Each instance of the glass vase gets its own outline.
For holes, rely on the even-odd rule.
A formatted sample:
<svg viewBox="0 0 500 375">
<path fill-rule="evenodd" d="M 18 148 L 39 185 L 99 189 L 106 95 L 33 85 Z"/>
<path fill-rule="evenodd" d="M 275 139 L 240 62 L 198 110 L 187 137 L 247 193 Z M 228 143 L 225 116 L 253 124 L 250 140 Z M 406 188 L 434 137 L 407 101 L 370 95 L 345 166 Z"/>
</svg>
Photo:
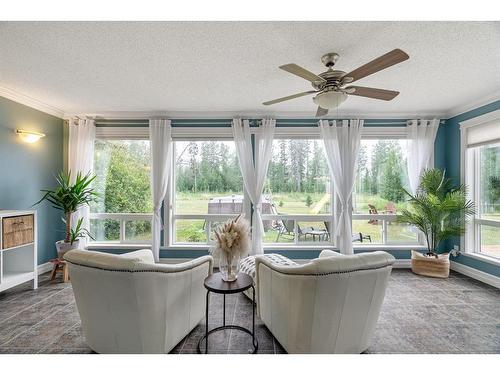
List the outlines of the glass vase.
<svg viewBox="0 0 500 375">
<path fill-rule="evenodd" d="M 240 260 L 239 256 L 230 256 L 222 255 L 219 259 L 219 271 L 221 272 L 221 276 L 224 281 L 231 282 L 235 281 L 237 278 L 240 266 L 239 267 Z"/>
</svg>

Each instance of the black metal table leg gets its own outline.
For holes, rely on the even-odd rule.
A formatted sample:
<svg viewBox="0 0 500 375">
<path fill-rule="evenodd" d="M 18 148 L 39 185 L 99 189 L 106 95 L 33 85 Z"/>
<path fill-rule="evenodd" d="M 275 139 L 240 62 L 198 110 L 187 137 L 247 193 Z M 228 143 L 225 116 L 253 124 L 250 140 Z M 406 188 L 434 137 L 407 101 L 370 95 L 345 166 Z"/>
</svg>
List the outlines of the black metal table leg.
<svg viewBox="0 0 500 375">
<path fill-rule="evenodd" d="M 223 326 L 227 325 L 225 323 L 225 322 L 226 318 L 225 320 L 226 313 L 225 315 L 226 301 L 226 296 L 224 293 L 223 298 Z"/>
<path fill-rule="evenodd" d="M 209 353 L 208 352 L 208 337 L 209 325 L 208 327 L 209 321 L 209 295 L 210 291 L 208 290 L 207 289 L 206 300 L 206 324 L 205 343 L 205 354 Z"/>
<path fill-rule="evenodd" d="M 255 308 L 256 303 L 255 298 L 255 288 L 252 284 L 253 295 L 252 306 L 252 343 L 255 347 Z"/>
<path fill-rule="evenodd" d="M 203 339 L 205 342 L 205 354 L 208 354 L 208 339 L 209 335 L 215 332 L 228 329 L 238 330 L 244 332 L 252 337 L 252 341 L 253 351 L 250 352 L 255 354 L 258 350 L 258 342 L 255 333 L 255 318 L 256 296 L 256 291 L 253 285 L 253 278 L 240 272 L 238 280 L 231 283 L 225 282 L 222 281 L 220 273 L 216 273 L 208 276 L 203 283 L 207 289 L 206 300 L 205 321 L 206 325 L 205 330 L 205 334 L 198 342 L 197 349 L 199 354 L 202 352 L 201 348 Z M 252 307 L 252 329 L 251 331 L 247 328 L 237 325 L 230 324 L 226 325 L 226 298 L 225 294 L 233 294 L 242 292 L 252 287 L 253 292 Z M 210 292 L 223 294 L 223 324 L 220 326 L 209 330 L 209 296 Z"/>
</svg>

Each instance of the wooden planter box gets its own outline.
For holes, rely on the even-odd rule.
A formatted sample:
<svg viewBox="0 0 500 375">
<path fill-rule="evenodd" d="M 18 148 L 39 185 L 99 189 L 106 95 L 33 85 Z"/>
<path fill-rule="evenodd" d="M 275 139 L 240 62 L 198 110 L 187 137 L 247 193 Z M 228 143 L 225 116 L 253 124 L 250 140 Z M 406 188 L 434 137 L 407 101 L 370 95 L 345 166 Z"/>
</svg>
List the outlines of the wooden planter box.
<svg viewBox="0 0 500 375">
<path fill-rule="evenodd" d="M 416 274 L 426 276 L 440 278 L 448 278 L 450 269 L 449 253 L 441 254 L 438 255 L 438 258 L 432 257 L 427 257 L 420 253 L 412 250 L 411 255 L 411 262 L 412 272 Z"/>
</svg>

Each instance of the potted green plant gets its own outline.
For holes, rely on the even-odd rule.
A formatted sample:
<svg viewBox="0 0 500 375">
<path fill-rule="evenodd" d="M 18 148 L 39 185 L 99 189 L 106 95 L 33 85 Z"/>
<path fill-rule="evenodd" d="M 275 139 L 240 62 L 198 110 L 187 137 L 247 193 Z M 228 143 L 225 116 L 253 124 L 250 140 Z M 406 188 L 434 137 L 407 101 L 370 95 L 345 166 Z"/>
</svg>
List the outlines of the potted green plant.
<svg viewBox="0 0 500 375">
<path fill-rule="evenodd" d="M 412 194 L 403 189 L 409 198 L 410 208 L 402 210 L 397 222 L 406 223 L 412 225 L 422 232 L 427 246 L 427 251 L 424 255 L 412 250 L 412 271 L 417 274 L 434 277 L 449 277 L 449 253 L 439 254 L 439 246 L 443 240 L 462 235 L 465 231 L 466 224 L 475 211 L 474 203 L 467 199 L 467 189 L 465 185 L 454 186 L 451 180 L 445 176 L 445 172 L 438 169 L 428 169 L 423 172 L 417 192 Z"/>
<path fill-rule="evenodd" d="M 35 205 L 45 201 L 49 202 L 57 209 L 62 210 L 64 215 L 62 220 L 65 224 L 65 239 L 56 242 L 56 246 L 59 258 L 62 259 L 63 255 L 68 251 L 79 247 L 80 238 L 87 236 L 92 238 L 87 228 L 83 228 L 83 218 L 79 219 L 74 227 L 72 225 L 72 214 L 78 210 L 83 205 L 89 204 L 96 199 L 97 195 L 90 186 L 95 177 L 90 174 L 83 175 L 79 172 L 76 177 L 75 182 L 71 184 L 71 172 L 67 173 L 61 172 L 56 178 L 58 186 L 53 190 L 40 190 L 45 194 Z"/>
</svg>

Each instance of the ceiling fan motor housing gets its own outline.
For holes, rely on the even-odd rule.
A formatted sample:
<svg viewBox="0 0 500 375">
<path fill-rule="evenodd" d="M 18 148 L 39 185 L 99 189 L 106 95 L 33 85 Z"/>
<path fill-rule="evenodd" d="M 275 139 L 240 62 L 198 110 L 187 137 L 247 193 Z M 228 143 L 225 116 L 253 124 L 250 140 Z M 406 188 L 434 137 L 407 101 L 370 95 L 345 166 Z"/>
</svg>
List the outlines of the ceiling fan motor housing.
<svg viewBox="0 0 500 375">
<path fill-rule="evenodd" d="M 324 72 L 317 75 L 326 80 L 326 84 L 324 81 L 319 82 L 319 81 L 312 82 L 312 86 L 317 90 L 322 90 L 328 87 L 335 87 L 337 88 L 341 86 L 341 78 L 347 73 L 339 70 L 332 70 L 330 69 Z"/>
</svg>

